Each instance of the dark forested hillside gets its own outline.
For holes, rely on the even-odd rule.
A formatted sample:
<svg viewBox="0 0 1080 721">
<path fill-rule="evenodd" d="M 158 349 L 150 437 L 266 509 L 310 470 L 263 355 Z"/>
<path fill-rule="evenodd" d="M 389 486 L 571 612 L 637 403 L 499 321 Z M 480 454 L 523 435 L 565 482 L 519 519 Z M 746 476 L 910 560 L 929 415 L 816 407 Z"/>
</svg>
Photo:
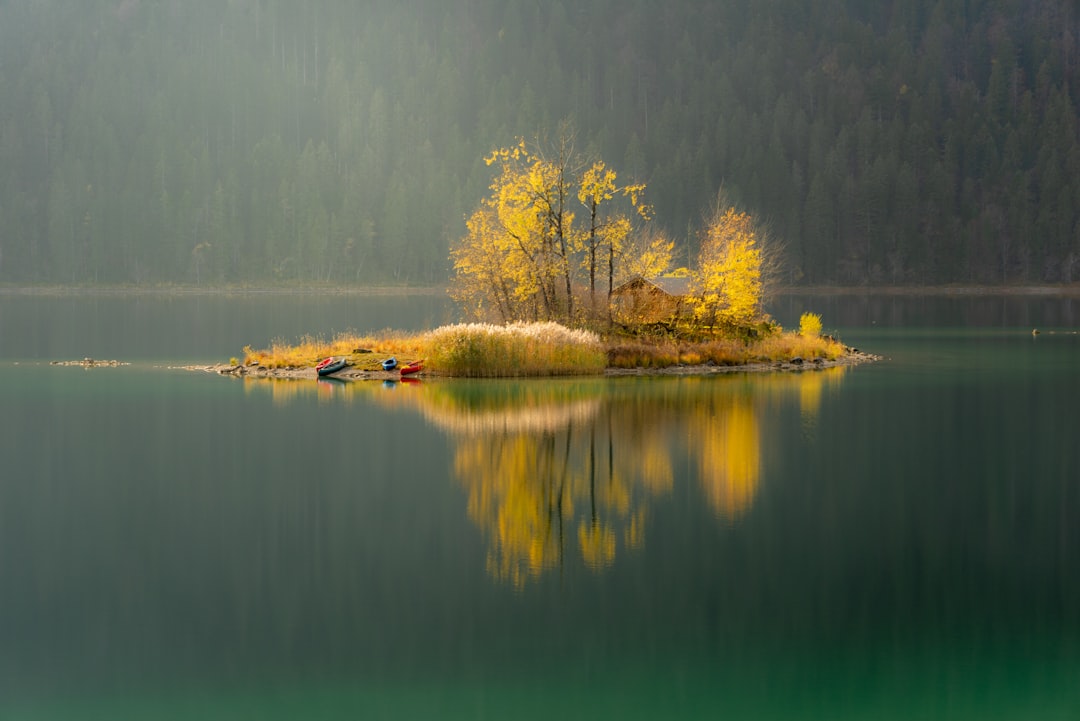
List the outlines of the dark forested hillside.
<svg viewBox="0 0 1080 721">
<path fill-rule="evenodd" d="M 482 159 L 492 148 L 557 130 L 560 120 L 572 118 L 579 146 L 600 155 L 626 179 L 645 181 L 659 222 L 690 252 L 700 220 L 721 186 L 783 241 L 785 278 L 792 283 L 1068 282 L 1080 277 L 1080 141 L 1075 94 L 1080 95 L 1080 14 L 1072 0 L 754 0 L 577 0 L 364 0 L 1 0 L 0 5 L 0 281 L 77 283 L 440 282 L 448 276 L 448 242 L 464 233 L 464 217 L 484 195 L 491 176 Z"/>
</svg>

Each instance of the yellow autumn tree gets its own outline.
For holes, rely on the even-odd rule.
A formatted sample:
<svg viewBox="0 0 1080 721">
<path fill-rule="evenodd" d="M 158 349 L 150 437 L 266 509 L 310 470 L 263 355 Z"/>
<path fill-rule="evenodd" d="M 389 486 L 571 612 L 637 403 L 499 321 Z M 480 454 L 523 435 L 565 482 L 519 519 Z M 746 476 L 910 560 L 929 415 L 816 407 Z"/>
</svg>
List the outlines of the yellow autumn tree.
<svg viewBox="0 0 1080 721">
<path fill-rule="evenodd" d="M 591 307 L 595 316 L 597 308 L 597 288 L 598 274 L 606 273 L 606 296 L 609 307 L 618 267 L 617 261 L 625 256 L 625 249 L 633 227 L 632 219 L 624 212 L 605 213 L 608 204 L 618 196 L 626 198 L 637 217 L 647 221 L 651 216 L 651 208 L 642 201 L 645 184 L 617 185 L 617 172 L 607 167 L 603 160 L 596 160 L 580 176 L 577 194 L 578 200 L 586 209 L 588 225 L 579 232 L 577 245 L 583 252 L 582 265 L 588 276 L 588 288 Z"/>
<path fill-rule="evenodd" d="M 457 281 L 450 289 L 451 297 L 465 308 L 469 314 L 478 317 L 496 315 L 504 320 L 517 317 L 522 300 L 517 288 L 507 274 L 510 257 L 496 242 L 497 234 L 493 231 L 498 221 L 490 207 L 482 206 L 475 211 L 466 222 L 467 234 L 451 253 L 451 257 L 458 272 Z"/>
<path fill-rule="evenodd" d="M 722 210 L 718 207 L 705 228 L 696 269 L 692 273 L 692 295 L 691 302 L 696 320 L 707 327 L 750 325 L 760 316 L 764 290 L 763 276 L 764 256 L 755 222 L 751 216 L 732 207 Z"/>
<path fill-rule="evenodd" d="M 495 149 L 484 161 L 498 169 L 487 195 L 466 222 L 467 232 L 450 250 L 455 272 L 450 294 L 478 319 L 495 316 L 504 321 L 523 320 L 555 320 L 573 323 L 580 317 L 575 299 L 585 274 L 589 293 L 595 295 L 599 281 L 606 270 L 609 297 L 615 274 L 615 262 L 633 228 L 631 217 L 648 219 L 650 209 L 642 202 L 643 184 L 618 185 L 616 174 L 600 160 L 583 164 L 574 152 L 572 136 L 565 128 L 552 151 L 545 153 L 538 142 L 530 145 L 520 138 L 515 146 Z M 582 206 L 586 220 L 576 222 Z"/>
<path fill-rule="evenodd" d="M 634 235 L 620 247 L 621 254 L 616 258 L 616 282 L 627 280 L 637 276 L 644 278 L 653 278 L 670 273 L 673 265 L 675 243 L 660 229 L 650 224 Z"/>
<path fill-rule="evenodd" d="M 466 221 L 467 232 L 450 250 L 455 273 L 449 294 L 468 312 L 478 318 L 496 317 L 505 322 L 517 320 L 562 320 L 572 312 L 570 248 L 573 214 L 566 210 L 566 164 L 549 161 L 534 152 L 521 140 L 515 146 L 497 149 L 484 160 L 489 165 L 497 165 L 498 171 L 489 188 L 491 192 Z"/>
<path fill-rule="evenodd" d="M 573 216 L 562 212 L 564 201 L 560 196 L 566 169 L 532 153 L 521 140 L 516 147 L 496 150 L 484 161 L 490 164 L 499 164 L 500 172 L 491 186 L 492 194 L 480 206 L 491 209 L 493 222 L 486 230 L 502 256 L 503 261 L 500 273 L 509 283 L 518 302 L 517 312 L 506 320 L 531 319 L 559 319 L 558 279 L 562 276 L 568 286 L 570 269 L 567 260 L 565 231 L 572 227 Z"/>
</svg>

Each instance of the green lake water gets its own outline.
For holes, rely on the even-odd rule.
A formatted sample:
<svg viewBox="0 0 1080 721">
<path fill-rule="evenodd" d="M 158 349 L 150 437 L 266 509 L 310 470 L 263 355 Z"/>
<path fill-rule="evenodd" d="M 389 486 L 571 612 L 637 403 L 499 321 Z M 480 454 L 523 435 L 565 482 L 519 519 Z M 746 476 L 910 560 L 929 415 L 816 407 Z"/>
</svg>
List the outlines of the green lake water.
<svg viewBox="0 0 1080 721">
<path fill-rule="evenodd" d="M 0 718 L 5 719 L 1074 719 L 1080 711 L 1080 305 L 1080 300 L 1055 298 L 782 297 L 769 309 L 785 326 L 812 309 L 849 344 L 886 356 L 880 363 L 822 372 L 690 378 L 571 379 L 550 381 L 256 382 L 170 368 L 183 363 L 221 361 L 277 338 L 439 325 L 454 315 L 441 297 L 267 295 L 0 297 Z M 48 362 L 87 357 L 131 361 L 123 368 L 56 367 Z"/>
</svg>

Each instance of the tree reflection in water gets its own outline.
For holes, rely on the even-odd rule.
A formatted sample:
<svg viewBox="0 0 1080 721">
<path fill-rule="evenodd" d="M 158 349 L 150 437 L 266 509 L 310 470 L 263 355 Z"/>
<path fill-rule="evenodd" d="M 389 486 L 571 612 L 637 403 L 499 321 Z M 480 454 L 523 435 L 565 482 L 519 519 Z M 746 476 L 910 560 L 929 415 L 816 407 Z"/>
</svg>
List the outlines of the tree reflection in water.
<svg viewBox="0 0 1080 721">
<path fill-rule="evenodd" d="M 804 428 L 812 429 L 826 389 L 842 381 L 844 367 L 798 374 L 748 374 L 720 377 L 642 378 L 505 381 L 445 380 L 420 383 L 391 393 L 371 382 L 319 388 L 321 400 L 369 396 L 385 407 L 413 408 L 453 439 L 453 473 L 467 494 L 467 514 L 488 540 L 487 567 L 492 576 L 520 588 L 550 570 L 577 561 L 597 571 L 613 564 L 619 555 L 644 545 L 649 511 L 653 501 L 674 491 L 676 459 L 687 459 L 703 499 L 721 522 L 734 523 L 750 511 L 761 482 L 763 442 L 759 415 L 771 404 L 798 403 Z M 276 402 L 310 390 L 309 384 L 271 384 Z"/>
<path fill-rule="evenodd" d="M 797 401 L 805 422 L 817 414 L 824 388 L 841 381 L 843 367 L 820 372 L 719 378 L 608 379 L 510 382 L 445 382 L 426 384 L 423 393 L 409 394 L 423 415 L 454 438 L 454 473 L 468 495 L 468 515 L 489 540 L 487 567 L 493 576 L 519 587 L 574 558 L 596 570 L 613 564 L 619 554 L 641 547 L 645 541 L 648 513 L 653 500 L 673 492 L 675 458 L 689 457 L 704 498 L 718 518 L 732 523 L 750 510 L 761 480 L 762 437 L 758 418 L 764 404 Z"/>
</svg>

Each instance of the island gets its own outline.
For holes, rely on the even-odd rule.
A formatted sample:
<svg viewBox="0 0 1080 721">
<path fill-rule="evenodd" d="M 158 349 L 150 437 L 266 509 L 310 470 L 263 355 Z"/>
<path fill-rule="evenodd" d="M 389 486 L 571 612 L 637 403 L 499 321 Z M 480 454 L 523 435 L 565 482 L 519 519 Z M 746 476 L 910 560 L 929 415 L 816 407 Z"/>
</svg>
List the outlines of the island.
<svg viewBox="0 0 1080 721">
<path fill-rule="evenodd" d="M 385 332 L 377 336 L 342 334 L 329 341 L 308 337 L 292 344 L 278 340 L 265 349 L 244 348 L 244 356 L 221 364 L 189 367 L 230 376 L 303 379 L 320 377 L 315 368 L 328 359 L 339 361 L 340 369 L 327 376 L 339 380 L 382 380 L 399 378 L 403 367 L 423 368 L 413 376 L 468 377 L 546 377 L 576 375 L 708 375 L 738 372 L 798 372 L 876 361 L 881 357 L 847 346 L 832 336 L 820 334 L 820 320 L 815 314 L 805 314 L 799 331 L 785 331 L 774 323 L 767 324 L 756 338 L 734 338 L 727 335 L 693 339 L 677 336 L 645 335 L 601 334 L 585 329 L 573 329 L 554 322 L 497 324 L 460 323 L 413 335 Z"/>
<path fill-rule="evenodd" d="M 378 378 L 396 375 L 396 363 L 423 362 L 424 373 L 458 377 L 539 377 L 563 375 L 713 373 L 754 370 L 799 370 L 874 360 L 824 332 L 820 315 L 803 312 L 797 331 L 787 331 L 764 312 L 766 299 L 780 274 L 781 245 L 764 224 L 730 200 L 721 188 L 692 245 L 697 249 L 682 256 L 664 230 L 652 224 L 653 209 L 645 200 L 645 184 L 623 181 L 599 156 L 576 154 L 572 132 L 562 127 L 554 144 L 520 138 L 516 144 L 494 149 L 484 161 L 497 170 L 486 195 L 467 218 L 465 232 L 449 248 L 453 274 L 448 291 L 468 321 L 416 335 L 385 333 L 379 338 L 344 336 L 328 341 L 306 338 L 296 343 L 276 342 L 264 350 L 244 349 L 244 356 L 217 370 L 231 375 L 311 376 L 320 363 L 338 378 Z M 684 257 L 691 265 L 676 267 L 676 259 Z"/>
</svg>

